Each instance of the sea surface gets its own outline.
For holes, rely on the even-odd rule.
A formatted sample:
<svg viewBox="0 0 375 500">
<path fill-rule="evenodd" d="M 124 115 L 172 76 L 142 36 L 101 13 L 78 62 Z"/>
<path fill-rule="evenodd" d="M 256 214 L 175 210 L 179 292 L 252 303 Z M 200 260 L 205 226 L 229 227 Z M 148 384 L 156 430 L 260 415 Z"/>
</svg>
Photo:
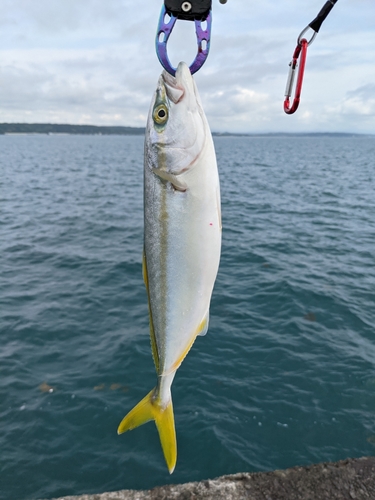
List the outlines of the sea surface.
<svg viewBox="0 0 375 500">
<path fill-rule="evenodd" d="M 128 136 L 0 136 L 0 500 L 28 500 L 123 489 L 141 489 L 169 483 L 187 482 L 242 471 L 260 471 L 375 454 L 375 137 L 215 137 L 222 192 L 223 240 L 221 264 L 212 299 L 209 333 L 198 338 L 177 374 L 172 388 L 178 445 L 178 462 L 173 476 L 168 475 L 155 426 L 152 422 L 118 437 L 117 426 L 126 413 L 154 387 L 156 379 L 150 348 L 146 292 L 142 280 L 141 261 L 143 242 L 143 138 Z"/>
</svg>

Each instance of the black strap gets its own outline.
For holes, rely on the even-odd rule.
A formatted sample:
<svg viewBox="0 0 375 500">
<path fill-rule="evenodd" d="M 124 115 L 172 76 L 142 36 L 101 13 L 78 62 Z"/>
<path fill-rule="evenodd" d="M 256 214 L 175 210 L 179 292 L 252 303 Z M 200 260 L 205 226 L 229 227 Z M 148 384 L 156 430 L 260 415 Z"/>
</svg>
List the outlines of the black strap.
<svg viewBox="0 0 375 500">
<path fill-rule="evenodd" d="M 309 25 L 316 33 L 318 33 L 321 26 L 324 21 L 334 6 L 337 1 L 338 0 L 328 0 L 320 11 L 317 16 Z"/>
</svg>

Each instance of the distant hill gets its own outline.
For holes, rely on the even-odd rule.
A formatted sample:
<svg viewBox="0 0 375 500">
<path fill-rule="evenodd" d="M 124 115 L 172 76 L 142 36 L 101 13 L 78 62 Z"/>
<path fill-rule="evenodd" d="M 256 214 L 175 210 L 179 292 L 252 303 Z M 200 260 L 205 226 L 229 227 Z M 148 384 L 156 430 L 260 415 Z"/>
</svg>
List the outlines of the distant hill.
<svg viewBox="0 0 375 500">
<path fill-rule="evenodd" d="M 7 134 L 70 134 L 93 135 L 144 135 L 145 131 L 144 127 L 108 126 L 82 125 L 61 124 L 17 123 L 0 123 L 0 135 Z M 301 133 L 287 133 L 281 132 L 277 133 L 241 133 L 219 132 L 213 132 L 212 135 L 218 137 L 274 137 L 307 136 L 317 136 L 348 137 L 359 136 L 362 134 L 348 133 L 313 132 Z"/>
<path fill-rule="evenodd" d="M 279 138 L 287 137 L 333 137 L 359 137 L 363 135 L 370 135 L 368 134 L 347 133 L 341 132 L 280 132 L 258 133 L 241 133 L 219 132 L 212 132 L 212 135 L 218 137 L 281 137 Z"/>
<path fill-rule="evenodd" d="M 20 134 L 24 133 L 33 134 L 74 134 L 97 135 L 143 135 L 145 132 L 145 128 L 141 128 L 120 126 L 105 126 L 83 125 L 57 124 L 38 124 L 16 123 L 0 123 L 0 134 Z"/>
</svg>

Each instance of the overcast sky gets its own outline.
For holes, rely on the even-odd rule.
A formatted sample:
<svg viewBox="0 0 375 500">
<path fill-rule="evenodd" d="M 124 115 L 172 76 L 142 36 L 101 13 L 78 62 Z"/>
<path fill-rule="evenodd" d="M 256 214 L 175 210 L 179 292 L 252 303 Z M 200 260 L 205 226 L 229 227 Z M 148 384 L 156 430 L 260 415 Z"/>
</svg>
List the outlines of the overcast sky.
<svg viewBox="0 0 375 500">
<path fill-rule="evenodd" d="M 375 0 L 339 0 L 326 20 L 313 44 L 309 48 L 301 103 L 297 113 L 289 117 L 283 113 L 284 91 L 290 62 L 298 34 L 317 14 L 326 0 L 229 0 L 225 6 L 214 0 L 211 52 L 205 65 L 195 76 L 212 130 L 239 132 L 302 131 L 330 131 L 375 133 Z M 1 0 L 0 27 L 0 122 L 40 122 L 109 125 L 144 126 L 150 102 L 161 68 L 155 53 L 154 40 L 162 0 Z M 175 66 L 181 59 L 190 64 L 195 55 L 196 45 L 193 22 L 178 21 L 168 46 L 170 57 Z"/>
</svg>

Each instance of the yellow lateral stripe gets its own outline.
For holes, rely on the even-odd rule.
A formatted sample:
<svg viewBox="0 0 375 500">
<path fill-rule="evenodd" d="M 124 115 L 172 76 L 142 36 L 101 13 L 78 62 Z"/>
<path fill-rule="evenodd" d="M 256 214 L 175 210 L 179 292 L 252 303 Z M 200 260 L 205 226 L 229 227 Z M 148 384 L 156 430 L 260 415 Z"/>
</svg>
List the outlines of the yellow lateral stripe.
<svg viewBox="0 0 375 500">
<path fill-rule="evenodd" d="M 153 323 L 149 292 L 148 278 L 147 265 L 145 251 L 143 251 L 142 268 L 142 272 L 145 285 L 147 293 L 148 301 L 149 320 L 150 326 L 150 334 L 151 346 L 153 358 L 157 373 L 158 373 L 159 369 L 160 362 L 159 361 L 159 357 L 156 340 Z"/>
<path fill-rule="evenodd" d="M 147 293 L 149 292 L 148 283 L 147 267 L 145 254 L 145 250 L 143 250 L 142 261 L 142 274 Z"/>
</svg>

